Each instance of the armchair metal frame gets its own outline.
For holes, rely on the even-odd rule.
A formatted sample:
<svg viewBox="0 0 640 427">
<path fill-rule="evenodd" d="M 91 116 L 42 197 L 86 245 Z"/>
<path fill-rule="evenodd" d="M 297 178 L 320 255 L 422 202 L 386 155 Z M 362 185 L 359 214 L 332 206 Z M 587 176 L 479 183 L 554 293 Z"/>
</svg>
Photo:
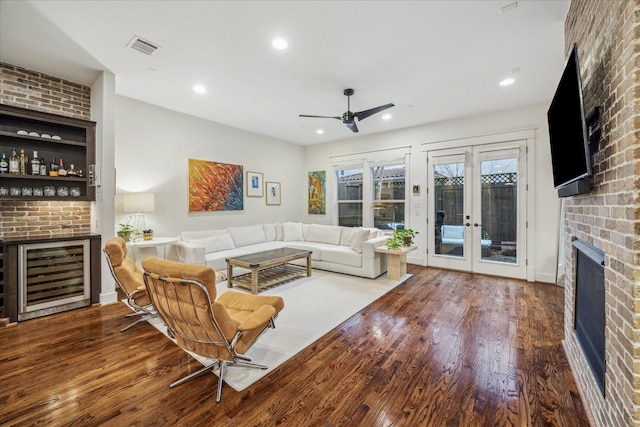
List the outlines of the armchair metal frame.
<svg viewBox="0 0 640 427">
<path fill-rule="evenodd" d="M 205 372 L 219 370 L 216 399 L 217 404 L 221 399 L 222 387 L 227 367 L 242 367 L 267 370 L 267 366 L 251 363 L 252 358 L 236 352 L 236 346 L 243 335 L 243 331 L 236 332 L 231 341 L 227 340 L 219 323 L 216 318 L 212 309 L 213 305 L 207 287 L 199 281 L 188 279 L 170 278 L 153 273 L 145 271 L 144 278 L 148 293 L 157 312 L 167 326 L 168 333 L 177 340 L 180 347 L 204 357 L 215 359 L 214 362 L 174 382 L 169 386 L 172 388 L 200 375 Z M 156 293 L 164 295 L 178 295 L 178 286 L 190 286 L 189 292 L 182 292 L 181 295 L 190 295 L 191 300 L 179 307 L 158 301 Z M 189 315 L 185 310 L 187 306 L 202 313 L 203 306 L 196 307 L 194 296 L 195 292 L 206 295 L 206 320 L 210 322 L 209 326 L 198 316 Z M 270 328 L 275 328 L 274 316 L 270 318 L 267 324 L 248 346 L 249 347 Z M 192 324 L 186 327 L 190 320 Z M 197 318 L 197 324 L 193 321 Z"/>
<path fill-rule="evenodd" d="M 127 297 L 127 302 L 130 307 L 134 309 L 134 312 L 124 315 L 128 318 L 133 317 L 138 317 L 134 321 L 120 330 L 122 333 L 139 323 L 150 319 L 157 316 L 152 304 L 142 306 L 136 303 L 135 299 L 142 294 L 147 292 L 146 289 L 137 289 L 132 292 L 128 292 L 126 288 L 116 275 L 109 255 L 105 247 L 103 250 L 108 266 L 113 278 L 118 286 Z"/>
</svg>

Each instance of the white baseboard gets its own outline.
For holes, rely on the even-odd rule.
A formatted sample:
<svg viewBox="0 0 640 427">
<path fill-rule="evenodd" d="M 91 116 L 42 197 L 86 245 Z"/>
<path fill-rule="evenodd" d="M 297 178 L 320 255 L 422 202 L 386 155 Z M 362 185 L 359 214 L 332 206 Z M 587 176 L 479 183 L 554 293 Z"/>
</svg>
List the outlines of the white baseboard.
<svg viewBox="0 0 640 427">
<path fill-rule="evenodd" d="M 117 292 L 110 292 L 108 293 L 101 293 L 100 296 L 100 304 L 107 304 L 117 302 Z"/>
<path fill-rule="evenodd" d="M 556 279 L 555 275 L 551 274 L 537 273 L 539 274 L 535 274 L 534 279 L 537 282 L 546 283 L 550 283 L 554 284 L 556 283 Z"/>
</svg>

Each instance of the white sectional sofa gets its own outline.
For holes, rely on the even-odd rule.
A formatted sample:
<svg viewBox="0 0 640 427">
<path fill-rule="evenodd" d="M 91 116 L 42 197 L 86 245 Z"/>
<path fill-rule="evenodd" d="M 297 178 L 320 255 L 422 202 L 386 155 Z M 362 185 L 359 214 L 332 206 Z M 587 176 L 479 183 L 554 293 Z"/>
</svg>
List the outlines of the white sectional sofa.
<svg viewBox="0 0 640 427">
<path fill-rule="evenodd" d="M 226 275 L 226 258 L 284 247 L 308 250 L 312 251 L 311 259 L 313 268 L 370 278 L 376 278 L 387 271 L 386 257 L 374 251 L 375 248 L 384 244 L 388 238 L 378 229 L 359 228 L 289 222 L 280 224 L 262 224 L 213 230 L 193 231 L 184 231 L 178 237 L 179 241 L 167 248 L 167 258 L 183 262 L 208 265 L 218 272 Z M 241 269 L 234 269 L 234 276 L 241 273 Z"/>
</svg>

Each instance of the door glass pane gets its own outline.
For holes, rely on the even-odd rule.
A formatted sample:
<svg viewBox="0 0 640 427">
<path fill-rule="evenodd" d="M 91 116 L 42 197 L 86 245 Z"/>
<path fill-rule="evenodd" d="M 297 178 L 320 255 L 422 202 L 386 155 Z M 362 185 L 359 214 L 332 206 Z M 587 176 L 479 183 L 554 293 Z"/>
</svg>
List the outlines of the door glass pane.
<svg viewBox="0 0 640 427">
<path fill-rule="evenodd" d="M 357 168 L 355 169 L 349 169 L 339 170 L 336 172 L 338 185 L 338 223 L 342 226 L 362 226 L 363 222 L 362 213 L 363 179 L 363 168 Z"/>
<path fill-rule="evenodd" d="M 516 249 L 517 245 L 517 200 L 518 158 L 507 158 L 504 159 L 481 161 L 481 224 L 476 225 L 481 227 L 481 258 L 489 260 L 508 263 L 517 263 Z"/>
<path fill-rule="evenodd" d="M 464 181 L 465 165 L 462 161 L 453 163 L 439 164 L 434 165 L 434 211 L 435 225 L 434 235 L 435 241 L 435 253 L 440 254 L 459 257 L 464 256 L 464 237 L 465 233 L 464 218 Z"/>
<path fill-rule="evenodd" d="M 404 164 L 376 166 L 371 168 L 374 183 L 373 190 L 373 207 L 374 227 L 381 229 L 388 230 L 405 229 L 405 175 L 406 169 Z"/>
</svg>

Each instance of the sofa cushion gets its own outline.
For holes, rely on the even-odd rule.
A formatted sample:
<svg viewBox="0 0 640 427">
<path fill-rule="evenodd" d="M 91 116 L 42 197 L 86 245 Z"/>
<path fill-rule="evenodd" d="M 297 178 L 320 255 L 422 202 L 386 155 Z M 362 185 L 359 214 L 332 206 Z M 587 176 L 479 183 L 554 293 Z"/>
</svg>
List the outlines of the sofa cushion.
<svg viewBox="0 0 640 427">
<path fill-rule="evenodd" d="M 312 252 L 311 259 L 317 261 L 321 260 L 321 249 L 324 244 L 309 242 L 300 241 L 298 242 L 291 242 L 286 244 L 286 247 L 296 249 L 304 250 L 308 250 Z"/>
<path fill-rule="evenodd" d="M 336 246 L 331 248 L 325 248 L 321 249 L 321 260 L 325 262 L 329 262 L 337 264 L 346 265 L 356 267 L 362 267 L 362 255 L 354 251 L 349 247 L 340 246 Z"/>
<path fill-rule="evenodd" d="M 201 239 L 207 237 L 220 235 L 228 233 L 230 231 L 227 229 L 216 229 L 212 230 L 190 231 L 183 231 L 180 236 L 180 240 L 187 242 L 190 242 L 194 239 Z"/>
<path fill-rule="evenodd" d="M 283 230 L 283 240 L 288 242 L 293 241 L 303 241 L 302 227 L 300 223 L 295 223 L 290 222 L 282 224 Z"/>
<path fill-rule="evenodd" d="M 308 234 L 305 240 L 311 242 L 315 242 L 331 244 L 340 245 L 341 227 L 337 226 L 321 225 L 315 224 L 311 224 L 309 228 Z"/>
<path fill-rule="evenodd" d="M 243 255 L 247 255 L 251 253 L 251 252 L 241 248 L 232 249 L 218 252 L 208 253 L 206 255 L 206 264 L 212 268 L 217 271 L 226 271 L 227 267 L 226 259 L 230 257 L 235 257 Z"/>
<path fill-rule="evenodd" d="M 287 247 L 285 246 L 285 242 L 271 241 L 267 241 L 269 242 L 259 243 L 244 247 L 243 248 L 253 253 L 266 251 L 276 249 Z"/>
<path fill-rule="evenodd" d="M 351 245 L 351 249 L 359 254 L 362 253 L 362 249 L 363 243 L 369 239 L 371 232 L 369 229 L 360 229 L 355 235 Z"/>
<path fill-rule="evenodd" d="M 233 239 L 235 247 L 249 246 L 248 245 L 265 242 L 265 233 L 262 224 L 257 225 L 238 227 L 230 227 L 229 230 Z"/>
</svg>

